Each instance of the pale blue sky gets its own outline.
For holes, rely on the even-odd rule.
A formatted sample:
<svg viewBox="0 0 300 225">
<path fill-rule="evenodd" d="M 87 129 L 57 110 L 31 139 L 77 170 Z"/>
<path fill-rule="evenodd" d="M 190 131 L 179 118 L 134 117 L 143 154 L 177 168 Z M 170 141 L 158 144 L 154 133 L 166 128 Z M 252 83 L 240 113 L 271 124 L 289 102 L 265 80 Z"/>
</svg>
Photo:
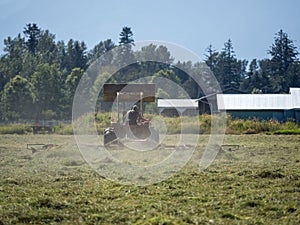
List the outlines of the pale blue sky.
<svg viewBox="0 0 300 225">
<path fill-rule="evenodd" d="M 300 51 L 300 1 L 296 0 L 154 0 L 150 1 L 136 0 L 84 0 L 0 0 L 0 24 L 1 28 L 0 37 L 1 54 L 3 47 L 3 40 L 9 36 L 15 37 L 18 33 L 22 33 L 24 26 L 28 23 L 37 23 L 39 27 L 50 30 L 50 32 L 56 35 L 56 40 L 62 40 L 66 42 L 71 38 L 85 42 L 89 50 L 100 41 L 110 38 L 117 43 L 120 31 L 125 26 L 131 26 L 136 41 L 153 40 L 171 42 L 185 47 L 196 53 L 199 57 L 203 58 L 207 47 L 211 44 L 218 52 L 222 49 L 225 42 L 231 38 L 237 58 L 251 60 L 255 57 L 259 59 L 268 57 L 267 51 L 273 42 L 274 35 L 281 29 L 287 33 Z"/>
</svg>

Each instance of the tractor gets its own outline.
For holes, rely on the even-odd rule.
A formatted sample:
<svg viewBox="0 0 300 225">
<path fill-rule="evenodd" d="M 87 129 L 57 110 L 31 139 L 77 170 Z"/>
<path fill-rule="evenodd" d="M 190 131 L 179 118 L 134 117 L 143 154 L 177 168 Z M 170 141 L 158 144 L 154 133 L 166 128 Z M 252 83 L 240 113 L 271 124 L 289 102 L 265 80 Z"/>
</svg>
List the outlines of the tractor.
<svg viewBox="0 0 300 225">
<path fill-rule="evenodd" d="M 154 128 L 151 124 L 151 120 L 143 119 L 132 125 L 127 122 L 128 116 L 127 110 L 134 105 L 139 105 L 139 118 L 143 118 L 143 102 L 155 102 L 155 84 L 104 84 L 104 93 L 103 100 L 107 102 L 113 102 L 112 109 L 115 109 L 116 112 L 112 112 L 111 122 L 111 126 L 104 129 L 104 145 L 107 146 L 111 144 L 119 144 L 123 143 L 127 141 L 133 142 L 138 141 L 148 141 L 153 142 L 157 144 L 159 143 L 159 134 L 158 130 Z"/>
</svg>

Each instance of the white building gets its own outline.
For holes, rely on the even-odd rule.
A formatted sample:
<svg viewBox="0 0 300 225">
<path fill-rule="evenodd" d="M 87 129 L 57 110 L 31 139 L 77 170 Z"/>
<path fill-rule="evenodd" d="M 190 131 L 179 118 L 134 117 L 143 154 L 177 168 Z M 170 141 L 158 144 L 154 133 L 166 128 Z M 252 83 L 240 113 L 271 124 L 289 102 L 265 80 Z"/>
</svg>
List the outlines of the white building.
<svg viewBox="0 0 300 225">
<path fill-rule="evenodd" d="M 158 103 L 157 103 L 159 110 L 159 114 L 162 115 L 170 116 L 189 115 L 197 115 L 198 113 L 198 103 L 196 99 L 158 99 Z"/>
<path fill-rule="evenodd" d="M 268 120 L 273 119 L 282 122 L 289 120 L 293 120 L 300 124 L 300 88 L 290 88 L 289 94 L 223 94 L 221 93 L 213 94 L 196 99 L 158 99 L 158 103 L 159 113 L 162 115 L 172 116 L 185 115 L 196 115 L 199 111 L 199 114 L 210 113 L 217 113 L 221 111 L 226 111 L 233 118 L 251 119 L 255 118 L 261 120 Z"/>
</svg>

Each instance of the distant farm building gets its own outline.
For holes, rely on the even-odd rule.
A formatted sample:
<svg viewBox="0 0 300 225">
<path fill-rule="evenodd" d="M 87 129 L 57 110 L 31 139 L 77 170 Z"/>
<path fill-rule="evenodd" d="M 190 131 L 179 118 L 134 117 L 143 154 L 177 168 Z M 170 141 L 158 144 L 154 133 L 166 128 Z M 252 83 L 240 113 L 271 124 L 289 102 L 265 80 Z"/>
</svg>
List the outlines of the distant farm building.
<svg viewBox="0 0 300 225">
<path fill-rule="evenodd" d="M 158 99 L 158 101 L 157 105 L 159 109 L 159 113 L 160 115 L 173 117 L 178 116 L 187 116 L 198 115 L 198 102 L 194 99 Z"/>
<path fill-rule="evenodd" d="M 290 88 L 289 94 L 231 94 L 215 93 L 196 99 L 158 99 L 158 107 L 161 115 L 169 116 L 190 115 L 195 115 L 195 112 L 199 112 L 199 114 L 212 114 L 224 111 L 233 118 L 266 120 L 276 120 L 280 122 L 284 122 L 288 120 L 292 120 L 300 124 L 300 88 Z"/>
<path fill-rule="evenodd" d="M 290 94 L 216 94 L 216 106 L 218 111 L 226 111 L 233 118 L 249 119 L 270 120 L 272 119 L 280 122 L 284 122 L 288 120 L 293 120 L 300 124 L 300 88 L 290 88 Z"/>
</svg>

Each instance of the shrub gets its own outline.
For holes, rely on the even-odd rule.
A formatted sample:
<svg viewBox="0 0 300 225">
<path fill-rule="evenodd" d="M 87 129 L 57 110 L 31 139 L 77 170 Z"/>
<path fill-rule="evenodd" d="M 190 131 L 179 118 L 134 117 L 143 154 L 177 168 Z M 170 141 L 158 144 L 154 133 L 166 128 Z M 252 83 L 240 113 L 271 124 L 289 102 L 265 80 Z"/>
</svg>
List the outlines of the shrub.
<svg viewBox="0 0 300 225">
<path fill-rule="evenodd" d="M 287 121 L 284 125 L 284 129 L 291 130 L 295 130 L 300 129 L 299 125 L 296 123 L 292 121 Z"/>
<path fill-rule="evenodd" d="M 27 124 L 6 124 L 8 125 L 4 125 L 0 126 L 0 134 L 24 134 L 31 133 L 32 131 L 31 125 Z"/>
<path fill-rule="evenodd" d="M 280 127 L 284 126 L 277 121 L 272 120 L 268 121 L 250 120 L 235 119 L 233 120 L 229 119 L 229 120 L 226 132 L 228 134 L 253 134 L 269 132 L 273 132 L 282 128 Z"/>
<path fill-rule="evenodd" d="M 72 124 L 59 124 L 59 125 L 54 127 L 54 133 L 62 135 L 72 135 L 73 133 L 73 129 Z"/>
<path fill-rule="evenodd" d="M 295 135 L 300 134 L 300 130 L 299 128 L 297 129 L 291 130 L 287 129 L 279 130 L 275 131 L 274 134 L 281 135 Z"/>
</svg>

